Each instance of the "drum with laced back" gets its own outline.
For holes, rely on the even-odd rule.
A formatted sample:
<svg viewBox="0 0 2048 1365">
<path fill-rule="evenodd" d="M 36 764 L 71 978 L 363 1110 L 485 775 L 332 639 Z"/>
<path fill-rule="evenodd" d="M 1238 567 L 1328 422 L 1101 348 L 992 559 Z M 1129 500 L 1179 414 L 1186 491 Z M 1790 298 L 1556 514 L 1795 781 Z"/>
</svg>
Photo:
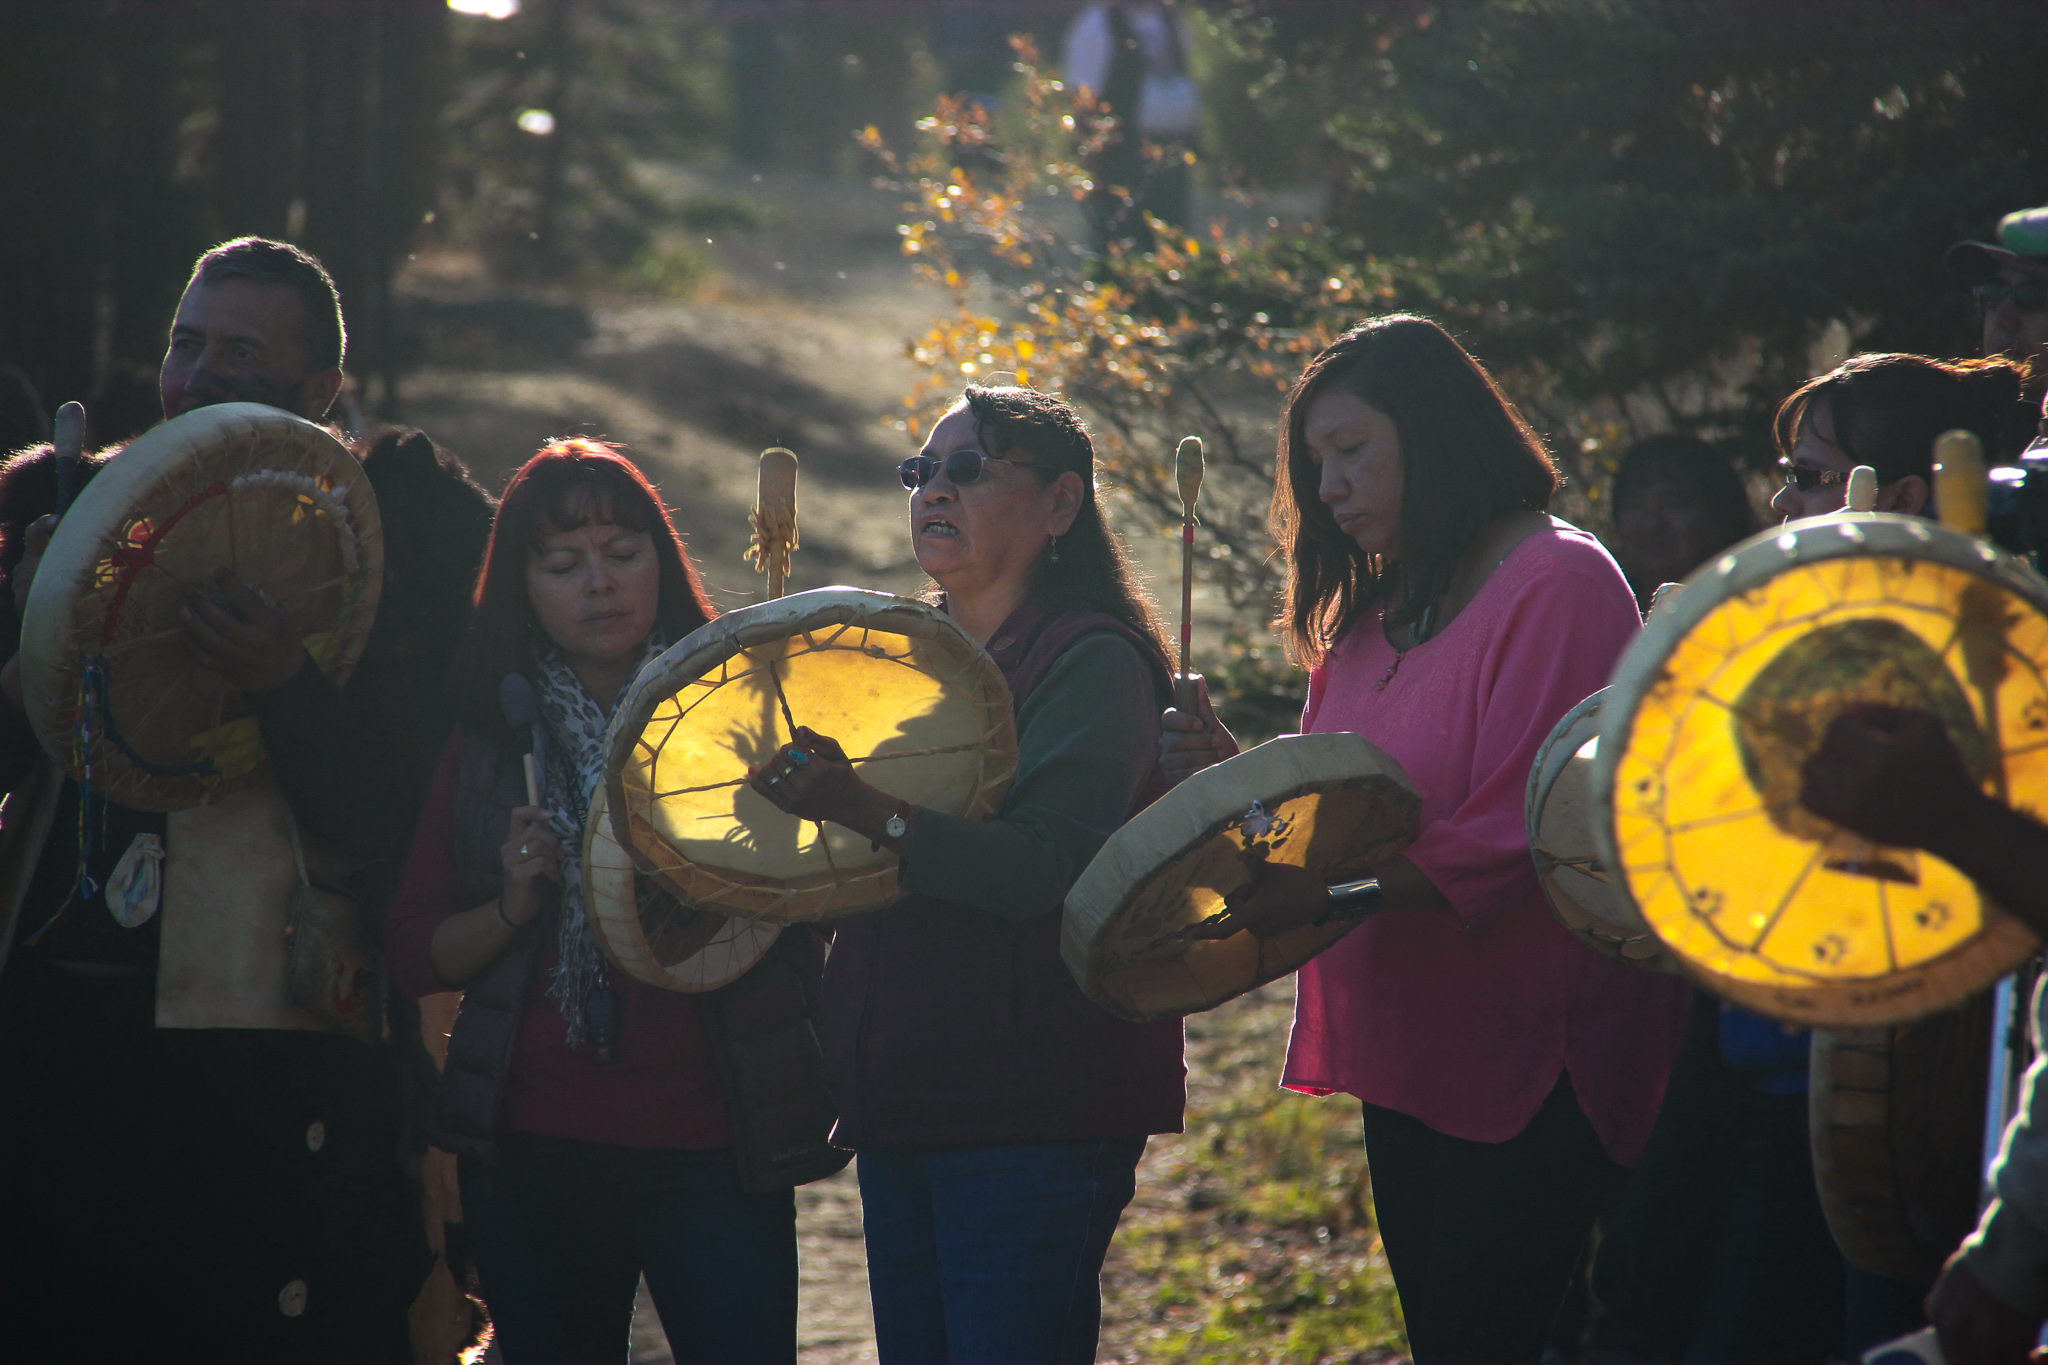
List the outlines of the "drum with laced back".
<svg viewBox="0 0 2048 1365">
<path fill-rule="evenodd" d="M 817 921 L 885 906 L 898 898 L 898 857 L 839 825 L 803 822 L 771 805 L 747 784 L 747 771 L 790 743 L 799 725 L 838 739 L 867 783 L 912 805 L 974 819 L 994 816 L 1014 774 L 1018 751 L 1008 688 L 993 660 L 943 612 L 909 599 L 844 587 L 813 590 L 735 610 L 702 627 L 645 668 L 621 699 L 607 736 L 607 796 L 613 836 L 637 865 L 692 908 L 783 923 Z"/>
<path fill-rule="evenodd" d="M 594 791 L 585 824 L 582 870 L 586 910 L 601 948 L 615 966 L 648 985 L 689 993 L 715 990 L 739 978 L 765 955 L 781 931 L 779 923 L 728 915 L 684 903 L 638 870 L 631 855 L 617 842 L 610 818 L 607 788 L 600 786 Z"/>
<path fill-rule="evenodd" d="M 1603 688 L 1567 712 L 1539 750 L 1531 771 L 1525 798 L 1527 830 L 1540 884 L 1554 912 L 1569 931 L 1599 954 L 1644 970 L 1672 973 L 1681 970 L 1610 873 L 1595 846 L 1596 803 L 1593 798 L 1591 773 L 1596 759 Z"/>
<path fill-rule="evenodd" d="M 1202 932 L 1226 915 L 1225 896 L 1250 884 L 1258 861 L 1305 868 L 1332 884 L 1367 875 L 1374 865 L 1400 853 L 1420 832 L 1420 796 L 1396 760 L 1354 733 L 1281 736 L 1193 775 L 1113 833 L 1069 892 L 1063 911 L 1062 950 L 1067 966 L 1088 998 L 1124 1018 L 1143 1021 L 1205 1011 L 1296 969 L 1347 933 L 1356 921 L 1306 925 L 1267 940 L 1244 929 L 1219 939 Z"/>
<path fill-rule="evenodd" d="M 241 693 L 192 657 L 181 614 L 189 596 L 212 594 L 214 571 L 226 568 L 289 614 L 313 659 L 338 684 L 346 681 L 367 639 L 381 587 L 382 537 L 376 503 L 365 473 L 338 439 L 319 426 L 263 404 L 212 405 L 167 421 L 126 446 L 79 494 L 50 541 L 24 610 L 20 657 L 25 709 L 43 747 L 71 776 L 108 799 L 133 809 L 172 812 L 212 802 L 258 780 L 268 767 L 257 720 Z"/>
<path fill-rule="evenodd" d="M 1644 920 L 1684 968 L 1724 998 L 1798 1026 L 1860 1027 L 1899 1024 L 1958 1004 L 2034 953 L 2036 937 L 1952 867 L 1928 853 L 1873 845 L 1807 811 L 1798 801 L 1803 769 L 1835 717 L 1854 704 L 1877 703 L 1931 712 L 1943 722 L 1973 778 L 2012 806 L 2048 809 L 2048 583 L 1980 538 L 1915 517 L 1846 512 L 1787 524 L 1746 541 L 1697 571 L 1670 610 L 1655 615 L 1618 664 L 1603 702 L 1593 780 L 1597 853 Z"/>
</svg>

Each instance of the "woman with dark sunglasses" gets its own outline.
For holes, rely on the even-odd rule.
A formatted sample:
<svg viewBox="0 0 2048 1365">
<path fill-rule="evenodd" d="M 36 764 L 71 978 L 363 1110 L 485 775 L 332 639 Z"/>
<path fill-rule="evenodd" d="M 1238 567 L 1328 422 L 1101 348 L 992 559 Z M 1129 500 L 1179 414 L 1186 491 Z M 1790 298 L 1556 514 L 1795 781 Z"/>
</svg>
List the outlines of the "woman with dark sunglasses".
<svg viewBox="0 0 2048 1365">
<path fill-rule="evenodd" d="M 1858 356 L 1801 386 L 1780 405 L 1773 423 L 1785 484 L 1772 499 L 1772 508 L 1790 520 L 1838 511 L 1845 503 L 1847 476 L 1856 465 L 1872 465 L 1880 482 L 1874 510 L 1912 515 L 1932 513 L 1932 450 L 1935 437 L 1953 428 L 1975 431 L 1991 459 L 2012 455 L 2027 444 L 2035 428 L 2033 409 L 2021 399 L 2023 371 L 2004 360 L 1948 361 L 1907 354 L 1876 353 Z"/>
<path fill-rule="evenodd" d="M 1184 1091 L 1179 1022 L 1138 1025 L 1111 1016 L 1082 997 L 1059 957 L 1060 908 L 1068 887 L 1112 831 L 1156 793 L 1160 715 L 1172 693 L 1158 613 L 1097 504 L 1092 441 L 1072 410 L 1057 398 L 1023 388 L 970 388 L 903 467 L 915 554 L 937 585 L 937 603 L 988 649 L 1010 683 L 1020 750 L 1015 780 L 997 817 L 983 822 L 907 806 L 865 784 L 832 738 L 807 731 L 753 774 L 756 790 L 804 819 L 835 821 L 900 854 L 905 899 L 884 911 L 840 920 L 819 1005 L 829 1082 L 841 1116 L 833 1140 L 857 1149 L 877 1347 L 884 1365 L 1003 1361 L 1082 1365 L 1093 1361 L 1100 1320 L 1099 1270 L 1149 1134 L 1180 1130 Z"/>
</svg>

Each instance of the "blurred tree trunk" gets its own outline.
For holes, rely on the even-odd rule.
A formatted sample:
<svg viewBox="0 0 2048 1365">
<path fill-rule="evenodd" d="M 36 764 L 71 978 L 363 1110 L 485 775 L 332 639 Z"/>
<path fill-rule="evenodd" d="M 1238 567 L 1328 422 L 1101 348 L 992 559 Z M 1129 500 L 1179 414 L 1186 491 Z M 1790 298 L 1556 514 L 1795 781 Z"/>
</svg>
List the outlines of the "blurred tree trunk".
<svg viewBox="0 0 2048 1365">
<path fill-rule="evenodd" d="M 567 192 L 570 140 L 575 131 L 571 88 L 574 72 L 573 0 L 549 0 L 542 58 L 549 74 L 545 105 L 555 122 L 543 150 L 535 220 L 537 269 L 543 277 L 553 278 L 561 274 L 567 263 L 562 241 L 561 212 Z"/>
<path fill-rule="evenodd" d="M 213 26 L 219 46 L 219 91 L 216 200 L 221 236 L 284 236 L 301 169 L 294 145 L 303 126 L 298 115 L 298 74 L 306 64 L 300 36 L 301 7 L 292 0 L 216 0 Z"/>
</svg>

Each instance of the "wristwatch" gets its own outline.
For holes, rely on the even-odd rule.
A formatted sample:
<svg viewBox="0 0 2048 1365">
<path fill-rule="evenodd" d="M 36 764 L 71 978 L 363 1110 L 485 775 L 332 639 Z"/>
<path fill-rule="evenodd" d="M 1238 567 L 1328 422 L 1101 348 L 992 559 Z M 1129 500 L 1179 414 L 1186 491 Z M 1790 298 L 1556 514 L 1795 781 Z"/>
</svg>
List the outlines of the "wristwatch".
<svg viewBox="0 0 2048 1365">
<path fill-rule="evenodd" d="M 885 821 L 883 827 L 885 835 L 892 840 L 902 839 L 908 833 L 910 809 L 908 801 L 899 801 L 895 810 Z"/>
</svg>

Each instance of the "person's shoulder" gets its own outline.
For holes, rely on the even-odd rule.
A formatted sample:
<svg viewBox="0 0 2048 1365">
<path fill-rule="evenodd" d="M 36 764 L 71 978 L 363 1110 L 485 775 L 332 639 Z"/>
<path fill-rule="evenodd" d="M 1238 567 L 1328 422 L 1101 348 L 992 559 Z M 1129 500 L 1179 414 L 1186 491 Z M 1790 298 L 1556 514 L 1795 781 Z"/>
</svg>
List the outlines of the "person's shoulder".
<svg viewBox="0 0 2048 1365">
<path fill-rule="evenodd" d="M 1090 704 L 1100 704 L 1126 694 L 1143 696 L 1147 707 L 1165 702 L 1155 695 L 1164 683 L 1170 693 L 1170 684 L 1161 661 L 1134 639 L 1130 630 L 1107 617 L 1098 628 L 1082 632 L 1065 647 L 1044 674 L 1044 680 L 1034 691 L 1034 699 L 1059 695 L 1090 698 Z"/>
<path fill-rule="evenodd" d="M 1522 588 L 1543 586 L 1552 581 L 1580 577 L 1627 592 L 1627 581 L 1617 562 L 1596 536 L 1552 515 L 1515 547 L 1500 567 L 1510 584 Z"/>
<path fill-rule="evenodd" d="M 1561 519 L 1550 517 L 1507 555 L 1497 572 L 1503 591 L 1497 600 L 1519 616 L 1550 606 L 1577 614 L 1589 613 L 1609 614 L 1631 626 L 1641 622 L 1633 594 L 1617 562 L 1595 536 Z"/>
</svg>

